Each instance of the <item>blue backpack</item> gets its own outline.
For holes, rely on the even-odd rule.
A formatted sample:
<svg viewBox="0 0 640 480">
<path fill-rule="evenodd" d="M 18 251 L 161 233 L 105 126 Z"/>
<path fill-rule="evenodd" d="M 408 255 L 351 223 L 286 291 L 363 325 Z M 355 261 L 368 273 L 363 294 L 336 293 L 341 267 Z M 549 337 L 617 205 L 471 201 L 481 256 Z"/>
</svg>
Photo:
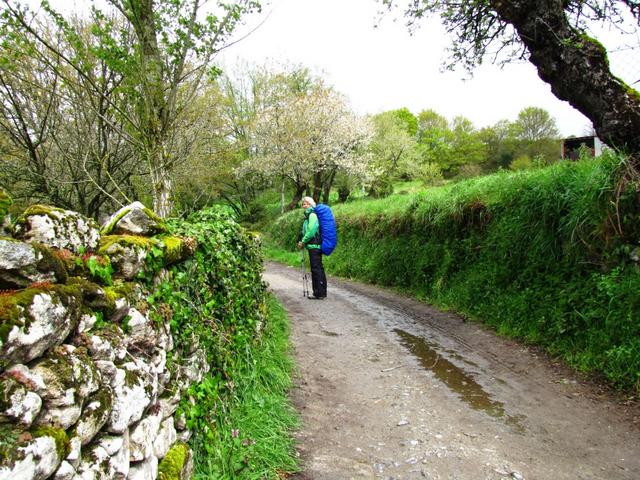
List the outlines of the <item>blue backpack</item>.
<svg viewBox="0 0 640 480">
<path fill-rule="evenodd" d="M 337 232 L 335 220 L 331 209 L 328 205 L 322 204 L 318 204 L 314 209 L 319 221 L 319 227 L 322 240 L 321 250 L 324 255 L 331 255 L 337 244 Z"/>
</svg>

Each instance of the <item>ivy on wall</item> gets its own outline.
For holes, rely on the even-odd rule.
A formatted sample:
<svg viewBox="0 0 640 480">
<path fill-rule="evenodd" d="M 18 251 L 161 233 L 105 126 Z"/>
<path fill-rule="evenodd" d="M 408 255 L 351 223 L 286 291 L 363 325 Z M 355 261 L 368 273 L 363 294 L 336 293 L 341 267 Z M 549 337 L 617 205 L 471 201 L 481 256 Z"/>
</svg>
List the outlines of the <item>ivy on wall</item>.
<svg viewBox="0 0 640 480">
<path fill-rule="evenodd" d="M 169 226 L 173 235 L 194 239 L 198 243 L 194 255 L 185 261 L 170 267 L 168 275 L 160 282 L 149 300 L 159 318 L 168 317 L 177 351 L 191 351 L 197 346 L 204 349 L 211 370 L 200 383 L 192 385 L 180 408 L 186 416 L 188 428 L 194 431 L 193 446 L 196 451 L 201 450 L 209 455 L 209 441 L 214 435 L 212 425 L 226 398 L 234 393 L 233 374 L 236 355 L 251 346 L 267 316 L 266 288 L 261 278 L 262 262 L 259 240 L 239 226 L 227 212 L 221 209 L 211 208 L 194 213 L 184 221 L 172 221 Z"/>
</svg>

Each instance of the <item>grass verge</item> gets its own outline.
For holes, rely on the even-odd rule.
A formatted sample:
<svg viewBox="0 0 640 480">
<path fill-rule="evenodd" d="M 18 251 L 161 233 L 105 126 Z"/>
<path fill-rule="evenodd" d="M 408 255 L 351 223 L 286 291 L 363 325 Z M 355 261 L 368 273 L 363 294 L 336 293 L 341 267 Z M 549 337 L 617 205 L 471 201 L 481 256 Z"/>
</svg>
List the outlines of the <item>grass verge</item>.
<svg viewBox="0 0 640 480">
<path fill-rule="evenodd" d="M 233 370 L 231 394 L 220 408 L 213 443 L 206 449 L 212 453 L 204 458 L 196 453 L 196 464 L 195 479 L 279 479 L 292 472 L 299 471 L 291 433 L 298 425 L 298 417 L 288 398 L 288 392 L 291 386 L 291 375 L 294 365 L 290 356 L 289 325 L 285 310 L 271 295 L 268 299 L 269 315 L 260 339 L 252 346 L 247 345 L 244 352 L 238 354 Z"/>
</svg>

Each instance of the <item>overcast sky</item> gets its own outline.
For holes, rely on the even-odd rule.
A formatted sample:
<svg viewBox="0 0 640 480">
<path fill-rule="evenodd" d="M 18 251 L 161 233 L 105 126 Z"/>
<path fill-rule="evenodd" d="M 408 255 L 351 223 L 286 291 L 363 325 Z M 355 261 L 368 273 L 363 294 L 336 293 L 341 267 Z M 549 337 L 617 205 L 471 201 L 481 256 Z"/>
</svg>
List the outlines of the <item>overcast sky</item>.
<svg viewBox="0 0 640 480">
<path fill-rule="evenodd" d="M 353 109 L 360 114 L 373 113 L 404 107 L 416 114 L 424 109 L 432 109 L 449 119 L 460 114 L 469 118 L 477 128 L 492 125 L 503 119 L 513 121 L 524 107 L 533 106 L 544 108 L 554 117 L 563 136 L 584 135 L 591 127 L 589 120 L 566 103 L 557 99 L 529 63 L 512 64 L 502 69 L 488 65 L 476 71 L 473 79 L 464 82 L 465 71 L 441 73 L 441 66 L 448 43 L 444 33 L 437 23 L 426 24 L 411 36 L 401 20 L 394 22 L 391 16 L 384 17 L 378 28 L 374 28 L 380 3 L 373 0 L 274 0 L 264 8 L 261 18 L 267 18 L 263 25 L 247 38 L 225 50 L 219 58 L 229 65 L 240 58 L 262 65 L 266 61 L 278 63 L 300 63 L 313 69 L 349 98 Z M 251 18 L 244 31 L 258 24 L 260 20 Z"/>
<path fill-rule="evenodd" d="M 591 129 L 590 121 L 566 102 L 560 101 L 552 94 L 549 86 L 539 79 L 533 66 L 527 62 L 508 65 L 502 69 L 488 64 L 476 70 L 472 79 L 464 80 L 467 75 L 463 70 L 442 73 L 441 68 L 449 41 L 436 20 L 422 26 L 411 36 L 401 19 L 388 14 L 379 22 L 380 1 L 373 0 L 264 0 L 265 5 L 261 14 L 247 19 L 246 25 L 240 29 L 239 36 L 245 35 L 264 21 L 252 34 L 218 54 L 218 60 L 231 69 L 240 60 L 255 64 L 301 64 L 308 67 L 349 98 L 352 108 L 359 114 L 373 114 L 388 110 L 406 107 L 415 114 L 425 109 L 432 109 L 450 120 L 457 115 L 468 117 L 478 129 L 503 120 L 514 121 L 521 110 L 529 106 L 544 108 L 553 116 L 562 135 L 585 136 Z M 596 36 L 608 48 L 613 71 L 629 84 L 638 89 L 640 84 L 640 34 L 634 22 L 631 34 L 623 38 L 601 30 Z M 50 0 L 54 5 L 67 11 L 79 11 L 88 6 L 87 0 Z M 32 6 L 39 4 L 41 0 L 25 0 Z M 612 51 L 628 45 L 634 48 Z"/>
</svg>

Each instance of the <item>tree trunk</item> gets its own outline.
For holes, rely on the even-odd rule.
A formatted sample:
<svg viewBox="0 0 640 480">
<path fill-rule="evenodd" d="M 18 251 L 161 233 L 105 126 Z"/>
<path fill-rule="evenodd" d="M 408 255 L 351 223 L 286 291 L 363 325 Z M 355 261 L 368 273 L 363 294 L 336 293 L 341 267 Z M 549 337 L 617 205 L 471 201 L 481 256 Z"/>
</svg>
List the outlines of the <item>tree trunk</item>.
<svg viewBox="0 0 640 480">
<path fill-rule="evenodd" d="M 173 206 L 171 198 L 172 188 L 172 181 L 167 171 L 163 169 L 155 171 L 152 177 L 153 179 L 153 209 L 156 214 L 162 218 L 166 218 L 171 214 Z"/>
<path fill-rule="evenodd" d="M 504 21 L 511 23 L 530 53 L 530 61 L 536 66 L 540 78 L 549 84 L 555 96 L 568 102 L 592 121 L 598 137 L 606 144 L 635 156 L 637 164 L 640 148 L 640 94 L 613 75 L 609 68 L 606 51 L 599 43 L 583 34 L 569 23 L 563 7 L 564 2 L 557 0 L 527 0 L 519 2 L 492 0 L 491 4 Z"/>
<path fill-rule="evenodd" d="M 343 186 L 338 188 L 338 201 L 344 203 L 348 198 L 350 194 L 350 190 L 347 186 Z"/>
<path fill-rule="evenodd" d="M 153 192 L 154 212 L 162 218 L 166 218 L 171 212 L 172 207 L 171 202 L 172 185 L 170 164 L 166 153 L 165 144 L 168 128 L 168 119 L 173 117 L 172 105 L 165 96 L 165 92 L 169 91 L 171 86 L 163 79 L 162 55 L 159 48 L 154 11 L 155 6 L 153 0 L 137 0 L 129 2 L 132 13 L 130 20 L 133 26 L 141 46 L 140 71 L 140 78 L 143 94 L 140 100 L 140 134 L 142 142 L 145 147 L 145 154 L 149 156 L 148 163 L 150 169 Z"/>
<path fill-rule="evenodd" d="M 306 188 L 306 185 L 296 185 L 296 190 L 292 199 L 291 202 L 287 205 L 286 210 L 288 211 L 292 210 L 296 208 L 298 203 L 302 198 L 304 192 Z"/>
<path fill-rule="evenodd" d="M 322 191 L 322 172 L 315 172 L 314 177 L 313 194 L 312 196 L 313 200 L 317 203 L 319 202 L 321 193 Z"/>
<path fill-rule="evenodd" d="M 283 178 L 281 183 L 280 202 L 280 214 L 284 213 L 285 209 L 285 204 L 284 206 L 285 198 L 285 179 Z"/>
<path fill-rule="evenodd" d="M 330 203 L 329 202 L 329 197 L 332 186 L 336 176 L 337 170 L 336 168 L 333 168 L 323 186 L 323 202 L 326 204 Z"/>
</svg>

